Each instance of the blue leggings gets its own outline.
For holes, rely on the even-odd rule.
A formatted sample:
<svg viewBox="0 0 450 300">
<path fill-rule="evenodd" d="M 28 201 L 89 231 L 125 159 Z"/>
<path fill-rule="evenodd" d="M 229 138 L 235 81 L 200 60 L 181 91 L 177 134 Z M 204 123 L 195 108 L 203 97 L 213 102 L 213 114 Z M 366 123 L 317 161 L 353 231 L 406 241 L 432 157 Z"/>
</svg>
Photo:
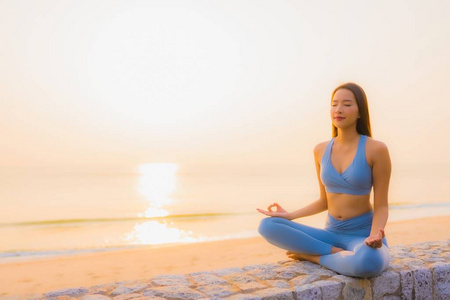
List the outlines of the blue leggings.
<svg viewBox="0 0 450 300">
<path fill-rule="evenodd" d="M 377 276 L 389 266 L 389 253 L 386 238 L 383 239 L 383 244 L 381 248 L 373 248 L 366 245 L 364 241 L 370 234 L 373 215 L 373 211 L 347 220 L 340 221 L 328 215 L 327 221 L 325 229 L 320 229 L 300 224 L 283 218 L 273 217 L 266 218 L 262 220 L 258 229 L 259 233 L 270 243 L 276 246 L 293 252 L 320 255 L 320 265 L 324 266 L 338 273 L 349 276 L 360 277 L 368 277 Z M 348 251 L 331 254 L 332 246 L 338 247 Z"/>
</svg>

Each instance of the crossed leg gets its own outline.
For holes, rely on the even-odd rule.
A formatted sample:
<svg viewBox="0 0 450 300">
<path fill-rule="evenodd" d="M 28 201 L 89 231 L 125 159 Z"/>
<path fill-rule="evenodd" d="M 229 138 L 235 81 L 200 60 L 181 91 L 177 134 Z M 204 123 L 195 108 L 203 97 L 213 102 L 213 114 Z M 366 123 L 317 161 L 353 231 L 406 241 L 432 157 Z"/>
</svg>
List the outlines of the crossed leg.
<svg viewBox="0 0 450 300">
<path fill-rule="evenodd" d="M 389 265 L 389 253 L 388 248 L 384 245 L 380 248 L 376 249 L 368 246 L 364 243 L 365 237 L 340 234 L 300 224 L 281 218 L 272 217 L 263 219 L 258 229 L 259 233 L 270 243 L 283 249 L 288 250 L 287 255 L 293 259 L 305 259 L 319 264 L 344 275 L 360 277 L 368 277 L 375 276 L 382 272 Z"/>
<path fill-rule="evenodd" d="M 262 219 L 258 229 L 259 233 L 270 243 L 280 248 L 296 253 L 300 253 L 316 255 L 324 255 L 334 253 L 338 251 L 339 242 L 336 234 L 322 229 L 316 228 L 301 224 L 283 218 L 273 217 Z"/>
</svg>

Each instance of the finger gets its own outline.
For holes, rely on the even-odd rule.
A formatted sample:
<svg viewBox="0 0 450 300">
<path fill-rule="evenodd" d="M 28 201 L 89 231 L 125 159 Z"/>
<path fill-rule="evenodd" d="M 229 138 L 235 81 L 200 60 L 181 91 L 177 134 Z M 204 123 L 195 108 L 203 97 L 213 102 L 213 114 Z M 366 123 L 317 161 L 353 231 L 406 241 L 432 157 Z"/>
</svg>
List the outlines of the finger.
<svg viewBox="0 0 450 300">
<path fill-rule="evenodd" d="M 380 241 L 380 239 L 375 238 L 371 240 L 371 244 L 374 245 L 378 244 Z"/>
<path fill-rule="evenodd" d="M 279 207 L 280 206 L 276 203 L 274 203 L 269 206 L 269 210 L 274 207 L 274 209 L 275 207 L 277 211 Z"/>
<path fill-rule="evenodd" d="M 379 248 L 383 245 L 382 244 L 381 240 L 377 240 L 379 239 L 375 240 L 368 246 L 370 246 L 374 248 Z"/>
<path fill-rule="evenodd" d="M 374 243 L 371 245 L 369 245 L 373 248 L 379 248 L 382 247 L 378 244 L 380 243 Z"/>
<path fill-rule="evenodd" d="M 369 239 L 368 241 L 368 245 L 372 247 L 376 244 L 377 240 L 375 239 Z"/>
<path fill-rule="evenodd" d="M 273 216 L 274 215 L 270 212 L 262 210 L 258 210 L 259 212 L 265 215 L 269 216 Z"/>
</svg>

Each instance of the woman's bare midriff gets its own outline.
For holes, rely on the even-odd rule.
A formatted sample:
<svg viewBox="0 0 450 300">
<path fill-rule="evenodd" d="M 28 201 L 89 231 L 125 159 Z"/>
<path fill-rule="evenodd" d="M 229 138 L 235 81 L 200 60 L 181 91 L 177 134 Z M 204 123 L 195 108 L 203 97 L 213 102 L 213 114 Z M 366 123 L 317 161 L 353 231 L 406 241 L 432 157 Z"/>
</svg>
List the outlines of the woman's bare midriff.
<svg viewBox="0 0 450 300">
<path fill-rule="evenodd" d="M 372 206 L 370 202 L 370 195 L 357 195 L 343 194 L 327 193 L 328 205 L 328 211 L 331 216 L 339 220 L 344 220 L 353 218 L 373 210 Z"/>
</svg>

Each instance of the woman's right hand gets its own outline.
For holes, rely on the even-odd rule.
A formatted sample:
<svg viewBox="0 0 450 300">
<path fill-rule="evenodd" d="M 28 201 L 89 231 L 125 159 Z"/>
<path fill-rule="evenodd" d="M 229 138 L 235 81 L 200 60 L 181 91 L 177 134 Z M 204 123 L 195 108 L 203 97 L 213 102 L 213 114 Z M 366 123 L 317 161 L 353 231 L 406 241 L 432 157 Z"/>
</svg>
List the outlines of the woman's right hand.
<svg viewBox="0 0 450 300">
<path fill-rule="evenodd" d="M 267 209 L 267 210 L 268 211 L 257 208 L 257 211 L 268 216 L 275 217 L 279 217 L 284 218 L 290 220 L 290 213 L 284 209 L 277 203 L 272 203 Z M 275 211 L 272 210 L 272 208 L 275 208 Z"/>
</svg>

